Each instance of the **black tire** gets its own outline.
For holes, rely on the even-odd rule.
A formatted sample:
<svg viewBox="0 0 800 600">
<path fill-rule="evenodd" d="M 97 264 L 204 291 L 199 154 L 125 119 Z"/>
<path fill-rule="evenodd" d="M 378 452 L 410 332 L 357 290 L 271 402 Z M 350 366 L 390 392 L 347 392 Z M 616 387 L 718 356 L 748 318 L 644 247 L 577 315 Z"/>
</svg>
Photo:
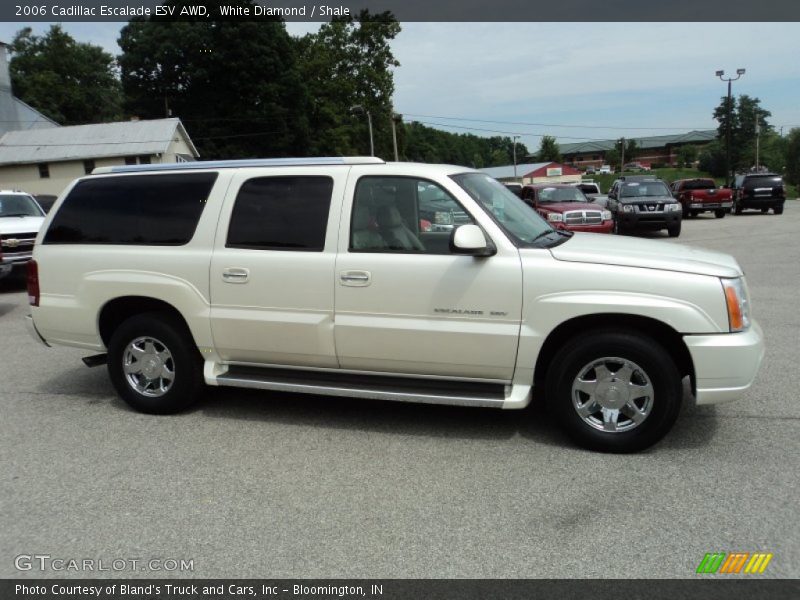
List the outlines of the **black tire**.
<svg viewBox="0 0 800 600">
<path fill-rule="evenodd" d="M 670 226 L 667 229 L 669 237 L 677 237 L 680 235 L 681 231 L 681 222 L 678 223 L 678 224 Z"/>
<path fill-rule="evenodd" d="M 765 207 L 760 209 L 762 214 L 767 214 L 769 211 L 769 207 Z"/>
<path fill-rule="evenodd" d="M 735 202 L 734 200 L 734 205 L 733 209 L 735 215 L 741 215 L 743 210 L 743 209 L 742 205 L 740 201 L 736 200 Z"/>
<path fill-rule="evenodd" d="M 784 205 L 782 203 L 781 205 L 777 205 L 773 207 L 773 212 L 775 215 L 779 215 L 783 214 L 784 209 Z"/>
<path fill-rule="evenodd" d="M 695 218 L 699 215 L 699 211 L 695 211 L 697 210 L 693 211 L 689 211 L 687 215 L 691 218 Z"/>
<path fill-rule="evenodd" d="M 720 209 L 714 211 L 715 218 L 720 219 L 725 217 L 726 212 L 724 209 Z"/>
<path fill-rule="evenodd" d="M 636 452 L 649 447 L 657 442 L 672 428 L 679 414 L 682 400 L 682 383 L 680 374 L 671 356 L 656 340 L 633 331 L 604 329 L 590 332 L 567 342 L 554 356 L 547 374 L 546 389 L 548 409 L 559 424 L 576 443 L 591 450 L 620 453 Z M 653 392 L 649 412 L 642 422 L 627 431 L 608 432 L 595 428 L 580 416 L 572 398 L 573 384 L 587 365 L 606 356 L 628 360 L 640 367 Z"/>
<path fill-rule="evenodd" d="M 169 313 L 150 312 L 134 316 L 123 322 L 113 333 L 108 348 L 108 370 L 111 381 L 121 398 L 134 409 L 141 412 L 153 414 L 170 414 L 182 411 L 199 399 L 203 389 L 202 359 L 185 324 Z M 170 357 L 164 364 L 173 371 L 173 379 L 160 380 L 167 391 L 150 390 L 149 393 L 162 393 L 158 396 L 151 396 L 137 390 L 126 375 L 123 364 L 127 347 L 138 338 L 154 339 L 157 344 L 150 346 L 162 353 L 161 346 L 167 350 Z"/>
</svg>

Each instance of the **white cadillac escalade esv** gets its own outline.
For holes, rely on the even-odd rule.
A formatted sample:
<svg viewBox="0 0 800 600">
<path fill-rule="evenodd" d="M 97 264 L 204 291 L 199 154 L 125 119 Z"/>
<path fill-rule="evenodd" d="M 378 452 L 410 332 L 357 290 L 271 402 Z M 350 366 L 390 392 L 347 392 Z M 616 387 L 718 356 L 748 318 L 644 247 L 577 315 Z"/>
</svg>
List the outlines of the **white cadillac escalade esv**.
<svg viewBox="0 0 800 600">
<path fill-rule="evenodd" d="M 37 238 L 28 278 L 31 333 L 46 344 L 73 346 L 102 353 L 84 360 L 89 364 L 106 364 L 117 392 L 135 409 L 152 413 L 178 412 L 197 400 L 204 384 L 392 400 L 517 409 L 542 399 L 578 444 L 603 451 L 635 451 L 655 443 L 674 425 L 682 400 L 682 379 L 688 376 L 698 404 L 738 399 L 751 386 L 763 355 L 762 332 L 751 319 L 743 272 L 731 256 L 660 242 L 555 230 L 497 181 L 464 167 L 386 162 L 373 158 L 320 158 L 187 163 L 103 168 L 74 182 L 57 201 Z"/>
</svg>

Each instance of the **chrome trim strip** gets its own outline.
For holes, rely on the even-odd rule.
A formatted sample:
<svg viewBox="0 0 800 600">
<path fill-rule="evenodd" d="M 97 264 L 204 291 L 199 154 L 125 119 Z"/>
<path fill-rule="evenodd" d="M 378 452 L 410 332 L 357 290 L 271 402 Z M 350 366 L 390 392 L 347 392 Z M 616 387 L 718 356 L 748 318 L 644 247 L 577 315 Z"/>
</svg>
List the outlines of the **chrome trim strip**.
<svg viewBox="0 0 800 600">
<path fill-rule="evenodd" d="M 426 380 L 424 379 L 432 380 L 475 383 L 484 383 L 506 385 L 510 385 L 512 381 L 501 379 L 479 378 L 473 378 L 453 376 L 444 376 L 424 374 L 412 374 L 392 372 L 375 371 L 353 370 L 336 368 L 275 364 L 269 363 L 269 364 L 249 362 L 233 361 L 220 361 L 219 365 L 252 367 L 268 369 L 279 369 L 303 371 L 310 371 L 341 374 L 345 374 L 393 377 Z"/>
</svg>

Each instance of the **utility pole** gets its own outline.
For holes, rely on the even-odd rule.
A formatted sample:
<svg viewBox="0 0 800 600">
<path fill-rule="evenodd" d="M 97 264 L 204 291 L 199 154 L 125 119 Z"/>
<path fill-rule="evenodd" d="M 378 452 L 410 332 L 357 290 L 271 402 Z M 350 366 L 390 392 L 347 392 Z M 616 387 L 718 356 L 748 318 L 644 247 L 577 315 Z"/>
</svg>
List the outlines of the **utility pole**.
<svg viewBox="0 0 800 600">
<path fill-rule="evenodd" d="M 350 114 L 365 113 L 368 121 L 369 136 L 370 142 L 370 156 L 374 156 L 374 150 L 373 131 L 372 124 L 371 115 L 370 111 L 361 105 L 355 105 L 350 108 Z"/>
<path fill-rule="evenodd" d="M 517 167 L 516 146 L 517 140 L 522 136 L 518 135 L 514 135 L 513 138 L 513 147 L 512 154 L 513 152 L 514 174 L 514 179 L 516 182 L 517 176 Z"/>
<path fill-rule="evenodd" d="M 759 170 L 760 165 L 759 158 L 759 153 L 760 131 L 760 124 L 758 120 L 758 114 L 756 113 L 755 133 L 756 135 L 756 160 L 755 164 L 756 170 Z"/>
<path fill-rule="evenodd" d="M 397 141 L 396 128 L 396 123 L 402 120 L 402 115 L 392 112 L 391 115 L 391 121 L 393 144 L 395 162 L 399 162 L 399 158 Z"/>
<path fill-rule="evenodd" d="M 726 186 L 730 186 L 732 177 L 731 166 L 731 126 L 732 92 L 732 81 L 738 80 L 746 71 L 743 67 L 737 70 L 737 77 L 733 78 L 724 78 L 724 70 L 720 70 L 716 71 L 716 75 L 723 81 L 727 81 L 727 100 L 726 139 Z"/>
<path fill-rule="evenodd" d="M 621 154 L 620 169 L 620 173 L 622 173 L 624 169 L 625 161 L 625 149 L 626 141 L 624 137 L 622 137 L 621 140 L 621 149 L 620 156 Z"/>
</svg>

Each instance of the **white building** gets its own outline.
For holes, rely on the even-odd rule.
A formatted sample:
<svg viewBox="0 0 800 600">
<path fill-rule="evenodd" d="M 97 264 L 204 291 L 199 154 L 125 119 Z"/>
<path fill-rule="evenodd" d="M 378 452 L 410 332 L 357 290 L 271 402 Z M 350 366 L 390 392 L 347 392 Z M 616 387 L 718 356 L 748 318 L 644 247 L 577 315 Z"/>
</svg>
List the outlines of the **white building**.
<svg viewBox="0 0 800 600">
<path fill-rule="evenodd" d="M 70 126 L 7 132 L 0 139 L 0 189 L 19 189 L 35 195 L 58 195 L 74 179 L 89 173 L 96 167 L 105 166 L 195 161 L 199 155 L 180 120 L 175 118 Z"/>
</svg>

